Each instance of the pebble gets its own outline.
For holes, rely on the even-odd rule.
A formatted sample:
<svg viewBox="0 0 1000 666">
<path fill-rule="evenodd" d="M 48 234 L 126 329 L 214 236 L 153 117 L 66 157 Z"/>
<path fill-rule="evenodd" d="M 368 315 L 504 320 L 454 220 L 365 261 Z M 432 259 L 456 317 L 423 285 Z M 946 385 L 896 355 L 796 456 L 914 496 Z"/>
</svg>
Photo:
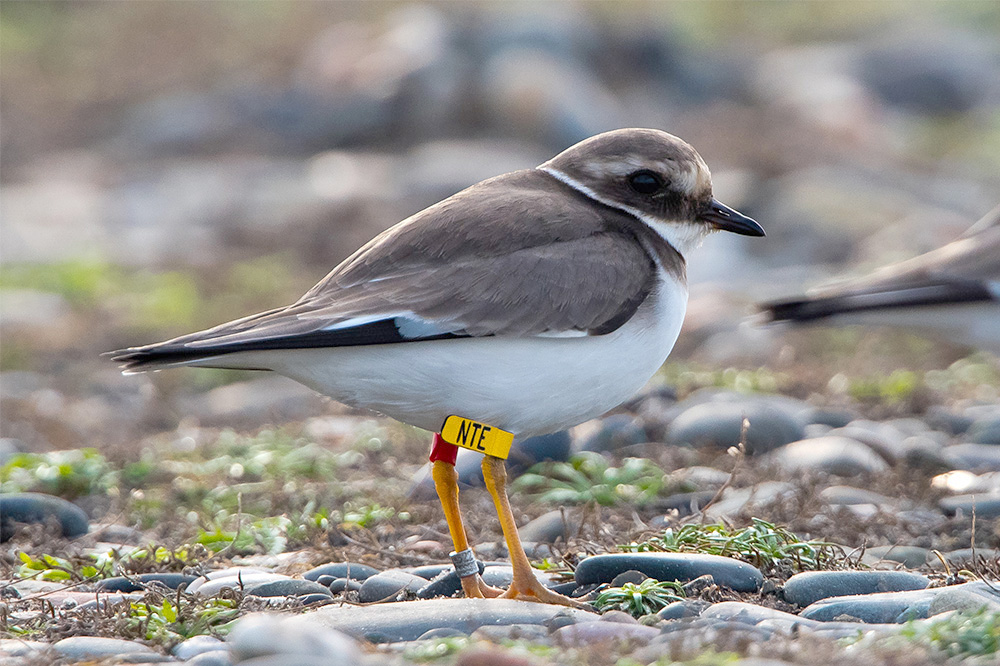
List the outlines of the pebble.
<svg viewBox="0 0 1000 666">
<path fill-rule="evenodd" d="M 928 549 L 916 546 L 896 545 L 891 546 L 875 546 L 866 549 L 862 557 L 862 564 L 869 566 L 876 566 L 887 563 L 898 563 L 908 568 L 916 568 L 926 565 L 932 552 Z"/>
<path fill-rule="evenodd" d="M 362 585 L 359 581 L 346 578 L 338 578 L 331 581 L 328 587 L 332 593 L 336 594 L 348 591 L 359 591 Z"/>
<path fill-rule="evenodd" d="M 523 640 L 537 643 L 547 641 L 550 632 L 545 626 L 538 624 L 522 624 L 498 625 L 484 625 L 475 630 L 472 635 L 473 640 L 484 640 L 496 643 L 504 641 Z"/>
<path fill-rule="evenodd" d="M 694 490 L 716 490 L 729 480 L 730 473 L 716 468 L 704 466 L 692 466 L 676 470 L 669 475 L 672 482 L 691 485 Z"/>
<path fill-rule="evenodd" d="M 943 448 L 941 452 L 942 456 L 953 469 L 964 470 L 975 472 L 993 472 L 1000 471 L 1000 446 L 988 444 L 968 443 L 962 443 Z"/>
<path fill-rule="evenodd" d="M 286 579 L 258 583 L 244 586 L 244 594 L 262 597 L 279 597 L 300 596 L 318 594 L 328 597 L 332 596 L 331 590 L 317 582 L 301 579 Z"/>
<path fill-rule="evenodd" d="M 660 610 L 656 615 L 663 620 L 674 620 L 698 617 L 702 612 L 711 606 L 709 602 L 699 599 L 687 599 L 671 603 Z"/>
<path fill-rule="evenodd" d="M 628 570 L 619 574 L 612 579 L 610 583 L 610 587 L 621 587 L 626 583 L 638 584 L 650 577 L 637 570 Z"/>
<path fill-rule="evenodd" d="M 70 660 L 81 661 L 88 659 L 97 659 L 113 657 L 122 660 L 130 658 L 134 655 L 140 655 L 151 660 L 161 656 L 151 648 L 141 643 L 121 639 L 87 636 L 75 636 L 60 640 L 53 644 L 53 648 L 62 656 Z"/>
<path fill-rule="evenodd" d="M 150 587 L 159 585 L 175 591 L 183 585 L 189 585 L 199 578 L 195 576 L 173 573 L 150 573 L 126 577 L 114 577 L 101 580 L 95 584 L 95 589 L 100 591 L 129 592 L 138 592 Z"/>
<path fill-rule="evenodd" d="M 741 402 L 714 401 L 691 406 L 677 416 L 666 429 L 666 441 L 671 444 L 724 449 L 737 445 L 740 441 L 744 416 L 750 423 L 746 435 L 746 451 L 751 454 L 764 453 L 804 437 L 804 425 L 796 416 L 766 400 L 750 400 Z"/>
<path fill-rule="evenodd" d="M 50 520 L 57 521 L 61 529 L 61 536 L 68 538 L 73 538 L 87 533 L 89 526 L 89 519 L 84 511 L 72 503 L 61 498 L 41 493 L 0 493 L 0 541 L 5 541 L 12 536 L 15 528 L 13 523 L 46 523 Z"/>
<path fill-rule="evenodd" d="M 782 502 L 788 498 L 795 496 L 799 491 L 790 483 L 779 481 L 767 481 L 748 488 L 729 488 L 725 490 L 720 500 L 705 509 L 704 516 L 710 520 L 719 520 L 737 515 L 744 512 L 750 513 L 764 510 L 771 505 Z"/>
<path fill-rule="evenodd" d="M 1000 445 L 1000 414 L 995 416 L 982 418 L 972 423 L 966 435 L 969 442 L 980 444 L 993 445 Z"/>
<path fill-rule="evenodd" d="M 987 562 L 1000 559 L 1000 549 L 990 548 L 964 548 L 954 550 L 943 554 L 946 561 L 953 567 L 965 565 L 970 565 L 974 570 L 980 560 L 986 560 Z M 928 562 L 936 569 L 941 567 L 940 561 L 936 556 L 928 557 Z"/>
<path fill-rule="evenodd" d="M 222 572 L 213 572 L 208 575 L 208 579 L 201 577 L 189 585 L 186 592 L 203 596 L 214 596 L 224 589 L 245 589 L 262 583 L 287 580 L 291 580 L 289 576 L 252 569 L 240 570 L 229 569 Z"/>
<path fill-rule="evenodd" d="M 612 453 L 633 445 L 649 441 L 648 435 L 641 421 L 628 414 L 616 414 L 604 418 L 598 421 L 595 426 L 573 446 L 575 450 L 605 453 Z"/>
<path fill-rule="evenodd" d="M 360 660 L 360 651 L 354 639 L 313 618 L 324 609 L 300 616 L 286 616 L 264 613 L 253 613 L 238 621 L 226 639 L 234 663 L 240 663 L 254 658 L 272 655 L 281 655 L 283 663 L 290 663 L 287 656 L 294 655 L 298 664 L 298 657 L 316 657 L 324 659 L 326 663 L 355 664 Z"/>
<path fill-rule="evenodd" d="M 566 647 L 582 647 L 598 643 L 629 641 L 648 642 L 660 634 L 660 630 L 656 628 L 637 624 L 627 624 L 597 621 L 588 621 L 560 628 L 554 632 L 553 639 L 557 644 Z"/>
<path fill-rule="evenodd" d="M 375 606 L 325 606 L 306 616 L 322 625 L 377 643 L 415 640 L 430 629 L 452 628 L 469 635 L 481 626 L 517 624 L 545 624 L 558 616 L 576 622 L 592 620 L 595 616 L 587 611 L 554 605 L 506 599 L 461 599 L 422 600 Z"/>
<path fill-rule="evenodd" d="M 825 621 L 849 618 L 862 622 L 879 624 L 904 622 L 908 620 L 927 617 L 931 600 L 937 595 L 937 590 L 914 590 L 916 591 L 890 592 L 860 595 L 831 597 L 820 600 L 806 607 L 799 615 L 804 618 Z"/>
<path fill-rule="evenodd" d="M 178 644 L 171 650 L 171 654 L 179 659 L 186 660 L 190 659 L 195 656 L 207 652 L 215 651 L 226 648 L 224 643 L 219 639 L 212 636 L 204 635 L 200 635 L 189 638 Z"/>
<path fill-rule="evenodd" d="M 712 576 L 718 584 L 740 592 L 753 592 L 759 590 L 764 582 L 761 572 L 751 565 L 729 558 L 714 555 L 679 553 L 616 553 L 591 556 L 580 562 L 575 572 L 575 578 L 578 584 L 608 583 L 624 571 L 634 570 L 661 581 L 676 581 L 686 582 L 707 574 Z"/>
<path fill-rule="evenodd" d="M 818 438 L 793 442 L 773 451 L 769 456 L 769 460 L 777 464 L 790 474 L 814 472 L 821 472 L 841 476 L 856 476 L 866 474 L 880 474 L 888 471 L 888 466 L 882 458 L 869 447 L 853 439 L 836 435 L 827 435 Z"/>
<path fill-rule="evenodd" d="M 198 654 L 185 662 L 185 666 L 233 666 L 233 662 L 230 653 L 228 649 L 217 649 Z"/>
<path fill-rule="evenodd" d="M 566 540 L 572 531 L 575 531 L 576 527 L 571 520 L 567 525 L 568 509 L 557 509 L 548 512 L 532 520 L 518 530 L 522 540 L 535 542 L 552 543 L 559 539 Z"/>
<path fill-rule="evenodd" d="M 363 582 L 358 594 L 360 603 L 368 603 L 397 600 L 401 593 L 410 592 L 416 595 L 427 583 L 426 579 L 408 572 L 400 570 L 388 570 L 369 577 Z"/>
<path fill-rule="evenodd" d="M 949 587 L 941 590 L 930 603 L 928 615 L 932 617 L 939 614 L 950 611 L 977 611 L 985 607 L 988 612 L 1000 612 L 1000 590 L 996 581 L 989 583 L 982 581 L 974 581 L 969 583 Z"/>
<path fill-rule="evenodd" d="M 775 623 L 779 626 L 812 625 L 817 623 L 783 611 L 754 604 L 734 601 L 714 603 L 699 614 L 700 619 L 710 619 L 752 625 L 757 625 L 765 621 Z"/>
<path fill-rule="evenodd" d="M 834 485 L 823 489 L 820 493 L 820 497 L 830 504 L 839 505 L 873 504 L 879 506 L 888 506 L 894 504 L 893 500 L 885 496 L 866 489 L 840 485 Z"/>
<path fill-rule="evenodd" d="M 988 519 L 1000 517 L 1000 495 L 964 494 L 942 498 L 939 502 L 939 506 L 946 515 L 954 515 L 960 512 L 970 517 L 974 512 L 977 518 Z"/>
<path fill-rule="evenodd" d="M 312 581 L 317 581 L 320 576 L 327 575 L 337 578 L 346 578 L 358 581 L 363 581 L 379 572 L 378 570 L 370 566 L 363 564 L 348 562 L 342 562 L 338 563 L 330 563 L 318 566 L 304 573 L 302 578 Z"/>
<path fill-rule="evenodd" d="M 919 574 L 901 571 L 812 571 L 797 574 L 788 579 L 784 586 L 783 593 L 785 601 L 803 607 L 825 598 L 850 595 L 862 595 L 875 593 L 917 590 L 925 589 L 930 583 L 929 579 Z"/>
</svg>

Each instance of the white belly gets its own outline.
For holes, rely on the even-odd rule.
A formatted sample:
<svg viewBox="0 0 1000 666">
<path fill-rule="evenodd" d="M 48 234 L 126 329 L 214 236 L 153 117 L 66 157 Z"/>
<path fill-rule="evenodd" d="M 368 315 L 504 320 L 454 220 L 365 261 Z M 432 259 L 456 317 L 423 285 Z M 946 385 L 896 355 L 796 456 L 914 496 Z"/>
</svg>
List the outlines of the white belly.
<svg viewBox="0 0 1000 666">
<path fill-rule="evenodd" d="M 633 396 L 663 364 L 678 336 L 687 303 L 686 287 L 667 277 L 627 323 L 614 332 L 601 336 L 510 338 L 470 338 L 369 346 L 250 352 L 226 356 L 226 366 L 268 368 L 296 380 L 340 402 L 357 407 L 371 409 L 420 428 L 437 432 L 446 416 L 453 414 L 482 421 L 525 437 L 557 431 L 603 414 Z"/>
</svg>

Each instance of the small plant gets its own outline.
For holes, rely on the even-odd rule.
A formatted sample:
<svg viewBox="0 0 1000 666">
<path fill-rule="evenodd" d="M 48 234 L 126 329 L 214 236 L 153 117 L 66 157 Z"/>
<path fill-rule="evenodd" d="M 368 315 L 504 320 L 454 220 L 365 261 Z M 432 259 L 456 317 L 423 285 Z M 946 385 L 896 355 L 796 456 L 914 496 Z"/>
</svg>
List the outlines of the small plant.
<svg viewBox="0 0 1000 666">
<path fill-rule="evenodd" d="M 834 561 L 840 552 L 838 546 L 822 541 L 804 541 L 794 534 L 767 521 L 753 518 L 751 525 L 741 530 L 734 530 L 722 524 L 706 525 L 688 524 L 675 529 L 670 527 L 660 535 L 643 542 L 620 546 L 621 551 L 640 552 L 656 551 L 701 553 L 719 555 L 744 560 L 760 568 L 771 570 L 778 566 L 788 566 L 797 571 L 820 569 Z"/>
<path fill-rule="evenodd" d="M 89 555 L 82 558 L 63 558 L 45 554 L 35 557 L 21 551 L 18 555 L 21 562 L 16 571 L 16 575 L 22 578 L 31 578 L 48 581 L 65 581 L 78 582 L 90 579 L 105 578 L 112 575 L 113 563 L 111 559 L 105 556 L 95 555 Z"/>
<path fill-rule="evenodd" d="M 637 618 L 646 615 L 655 613 L 667 605 L 684 599 L 684 590 L 679 582 L 659 581 L 648 577 L 640 583 L 626 583 L 620 588 L 610 588 L 603 591 L 594 602 L 594 606 L 598 611 L 619 610 L 624 611 Z"/>
<path fill-rule="evenodd" d="M 426 662 L 435 660 L 452 655 L 473 644 L 473 639 L 465 636 L 451 636 L 427 641 L 422 641 L 413 646 L 406 649 L 403 657 L 409 661 Z"/>
<path fill-rule="evenodd" d="M 404 522 L 410 520 L 410 514 L 406 512 L 398 512 L 392 507 L 384 507 L 377 503 L 370 505 L 358 505 L 348 501 L 344 506 L 342 511 L 333 511 L 330 518 L 342 527 L 357 527 L 366 528 L 390 520 L 395 517 Z"/>
<path fill-rule="evenodd" d="M 164 598 L 161 603 L 145 601 L 132 602 L 125 623 L 125 634 L 138 636 L 161 644 L 172 644 L 197 635 L 209 635 L 224 636 L 232 627 L 239 613 L 238 603 L 235 599 L 225 598 L 215 598 L 203 599 L 178 595 L 176 598 Z"/>
<path fill-rule="evenodd" d="M 913 371 L 897 370 L 888 375 L 874 376 L 850 380 L 848 386 L 848 394 L 854 399 L 860 401 L 893 404 L 901 404 L 915 394 L 923 385 L 922 377 Z"/>
<path fill-rule="evenodd" d="M 284 552 L 287 545 L 287 534 L 293 521 L 284 516 L 277 516 L 240 524 L 236 530 L 225 530 L 218 526 L 211 530 L 201 530 L 195 541 L 216 553 L 228 548 L 235 554 L 250 554 L 262 552 L 266 554 L 278 554 Z"/>
<path fill-rule="evenodd" d="M 626 458 L 620 467 L 612 466 L 606 458 L 598 453 L 585 452 L 573 456 L 569 462 L 541 463 L 514 481 L 511 489 L 516 492 L 535 493 L 539 501 L 553 503 L 584 503 L 592 501 L 605 506 L 627 503 L 633 505 L 643 505 L 655 499 L 668 488 L 668 478 L 664 471 L 646 458 Z"/>
<path fill-rule="evenodd" d="M 22 453 L 14 455 L 0 469 L 0 484 L 6 492 L 41 492 L 69 499 L 95 494 L 104 494 L 117 485 L 118 474 L 112 470 L 106 458 L 91 447 L 38 454 Z"/>
<path fill-rule="evenodd" d="M 925 624 L 910 623 L 902 630 L 902 635 L 909 639 L 930 644 L 951 658 L 963 658 L 975 656 L 990 655 L 1000 652 L 1000 611 L 993 611 L 983 608 L 975 612 L 959 612 L 946 618 Z"/>
</svg>

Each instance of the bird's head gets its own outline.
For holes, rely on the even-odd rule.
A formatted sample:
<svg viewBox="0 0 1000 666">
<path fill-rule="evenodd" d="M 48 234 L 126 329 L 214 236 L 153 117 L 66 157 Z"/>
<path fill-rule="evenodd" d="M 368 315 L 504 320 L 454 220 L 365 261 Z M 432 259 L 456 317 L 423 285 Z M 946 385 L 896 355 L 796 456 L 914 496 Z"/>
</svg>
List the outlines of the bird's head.
<svg viewBox="0 0 1000 666">
<path fill-rule="evenodd" d="M 758 223 L 723 204 L 713 197 L 711 174 L 705 162 L 693 147 L 677 137 L 659 130 L 632 128 L 602 133 L 574 145 L 538 167 L 595 200 L 638 217 L 683 254 L 713 231 L 723 230 L 750 236 L 765 236 L 764 230 Z"/>
</svg>

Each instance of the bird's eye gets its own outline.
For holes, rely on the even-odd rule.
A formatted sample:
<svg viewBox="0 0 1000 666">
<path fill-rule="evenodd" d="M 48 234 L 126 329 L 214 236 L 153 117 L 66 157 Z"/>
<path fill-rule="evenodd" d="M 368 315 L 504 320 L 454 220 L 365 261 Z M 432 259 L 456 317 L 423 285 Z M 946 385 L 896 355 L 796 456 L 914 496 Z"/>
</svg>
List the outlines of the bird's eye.
<svg viewBox="0 0 1000 666">
<path fill-rule="evenodd" d="M 662 178 L 654 172 L 649 170 L 641 170 L 633 173 L 628 176 L 628 183 L 630 188 L 637 193 L 647 195 L 652 194 L 662 188 L 663 184 Z"/>
</svg>

